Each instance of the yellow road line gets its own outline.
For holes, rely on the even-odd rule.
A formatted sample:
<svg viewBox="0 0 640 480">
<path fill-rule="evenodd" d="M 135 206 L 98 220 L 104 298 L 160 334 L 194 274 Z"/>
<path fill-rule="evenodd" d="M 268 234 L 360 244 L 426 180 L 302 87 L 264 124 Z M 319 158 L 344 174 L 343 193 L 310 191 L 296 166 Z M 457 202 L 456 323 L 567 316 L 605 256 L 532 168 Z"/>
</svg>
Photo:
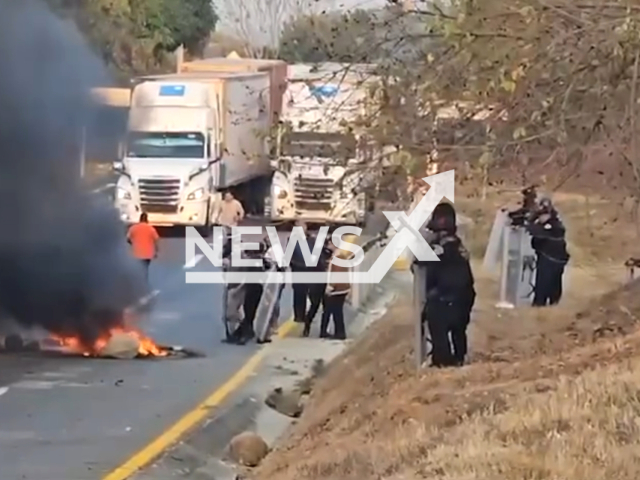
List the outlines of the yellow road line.
<svg viewBox="0 0 640 480">
<path fill-rule="evenodd" d="M 237 371 L 221 386 L 214 391 L 202 402 L 193 409 L 187 413 L 168 429 L 114 470 L 104 476 L 102 480 L 125 480 L 148 465 L 176 442 L 193 427 L 204 420 L 210 413 L 212 408 L 218 407 L 230 394 L 239 389 L 257 368 L 265 355 L 265 348 L 261 348 Z M 290 319 L 282 324 L 275 335 L 279 338 L 283 338 L 289 335 L 297 325 Z"/>
</svg>

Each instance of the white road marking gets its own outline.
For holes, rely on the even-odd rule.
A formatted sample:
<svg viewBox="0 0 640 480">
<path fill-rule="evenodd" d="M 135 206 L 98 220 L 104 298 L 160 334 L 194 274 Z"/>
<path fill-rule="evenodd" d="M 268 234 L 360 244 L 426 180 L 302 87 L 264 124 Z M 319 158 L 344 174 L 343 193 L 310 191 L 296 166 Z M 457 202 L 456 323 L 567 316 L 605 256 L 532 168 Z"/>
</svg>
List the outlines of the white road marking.
<svg viewBox="0 0 640 480">
<path fill-rule="evenodd" d="M 40 372 L 42 373 L 35 374 L 31 373 L 26 375 L 32 377 L 36 376 L 40 376 L 46 378 L 74 378 L 78 376 L 78 375 L 73 373 L 57 372 Z"/>
<path fill-rule="evenodd" d="M 4 395 L 5 394 L 9 391 L 9 387 L 0 387 L 0 396 Z"/>
<path fill-rule="evenodd" d="M 100 193 L 109 189 L 116 187 L 116 184 L 111 183 L 102 186 L 91 191 L 91 193 L 97 194 L 95 193 Z"/>
<path fill-rule="evenodd" d="M 25 380 L 24 381 L 20 381 L 11 385 L 15 388 L 18 388 L 34 390 L 47 390 L 51 389 L 60 382 L 54 381 L 47 381 Z"/>
<path fill-rule="evenodd" d="M 152 292 L 147 295 L 143 297 L 138 301 L 137 306 L 143 306 L 147 304 L 154 298 L 160 294 L 160 290 L 153 290 Z"/>
<path fill-rule="evenodd" d="M 56 387 L 65 387 L 82 388 L 102 386 L 104 385 L 84 383 L 61 381 L 26 380 L 22 380 L 11 385 L 13 388 L 17 388 L 31 390 L 50 390 Z"/>
<path fill-rule="evenodd" d="M 187 269 L 194 268 L 197 264 L 204 256 L 203 254 L 195 254 L 195 256 L 190 259 L 183 267 L 183 269 Z"/>
</svg>

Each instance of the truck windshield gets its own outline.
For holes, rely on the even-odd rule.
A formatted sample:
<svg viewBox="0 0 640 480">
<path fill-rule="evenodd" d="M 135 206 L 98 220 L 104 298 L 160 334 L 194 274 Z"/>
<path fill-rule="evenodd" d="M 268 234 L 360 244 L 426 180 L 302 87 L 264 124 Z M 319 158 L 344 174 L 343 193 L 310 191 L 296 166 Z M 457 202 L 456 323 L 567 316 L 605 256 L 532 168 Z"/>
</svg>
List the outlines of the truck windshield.
<svg viewBox="0 0 640 480">
<path fill-rule="evenodd" d="M 343 158 L 354 158 L 356 154 L 356 140 L 354 135 L 338 133 L 308 132 L 291 132 L 283 135 L 281 150 L 282 155 L 287 156 L 334 158 L 338 157 Z"/>
<path fill-rule="evenodd" d="M 127 149 L 127 157 L 150 158 L 204 158 L 205 154 L 205 138 L 202 133 L 194 132 L 133 132 L 129 134 Z"/>
</svg>

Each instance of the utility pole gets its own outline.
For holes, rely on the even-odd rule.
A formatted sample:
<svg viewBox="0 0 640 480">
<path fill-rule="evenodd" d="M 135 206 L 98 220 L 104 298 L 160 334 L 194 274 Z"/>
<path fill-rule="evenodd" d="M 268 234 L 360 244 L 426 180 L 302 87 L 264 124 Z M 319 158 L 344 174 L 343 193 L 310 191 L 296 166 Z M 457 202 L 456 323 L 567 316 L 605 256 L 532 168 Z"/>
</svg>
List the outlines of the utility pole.
<svg viewBox="0 0 640 480">
<path fill-rule="evenodd" d="M 183 45 L 181 45 L 176 49 L 175 53 L 177 74 L 182 72 L 182 66 L 184 62 L 184 56 L 185 50 Z"/>
</svg>

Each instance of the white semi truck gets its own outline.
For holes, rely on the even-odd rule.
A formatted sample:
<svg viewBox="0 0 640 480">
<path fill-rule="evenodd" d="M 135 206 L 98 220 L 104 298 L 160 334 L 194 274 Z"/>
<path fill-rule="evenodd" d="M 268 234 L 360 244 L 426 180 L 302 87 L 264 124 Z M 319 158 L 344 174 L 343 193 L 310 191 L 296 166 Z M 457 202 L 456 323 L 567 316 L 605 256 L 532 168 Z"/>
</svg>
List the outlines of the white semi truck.
<svg viewBox="0 0 640 480">
<path fill-rule="evenodd" d="M 304 218 L 310 221 L 330 223 L 362 224 L 365 220 L 369 202 L 366 191 L 369 178 L 367 167 L 380 160 L 382 153 L 374 150 L 364 137 L 348 132 L 347 126 L 355 121 L 364 111 L 365 84 L 357 78 L 345 78 L 343 65 L 327 64 L 324 72 L 321 66 L 291 65 L 289 75 L 289 85 L 284 99 L 283 118 L 286 127 L 281 129 L 278 139 L 275 164 L 276 171 L 273 178 L 272 217 L 276 219 Z"/>
<path fill-rule="evenodd" d="M 270 132 L 269 74 L 260 72 L 228 73 L 211 72 L 202 74 L 176 74 L 142 78 L 132 89 L 127 134 L 120 160 L 113 165 L 118 174 L 115 203 L 125 224 L 136 222 L 143 211 L 147 213 L 151 224 L 162 226 L 185 226 L 208 227 L 216 222 L 221 202 L 220 190 L 231 189 L 249 213 L 261 214 L 271 191 L 271 169 L 267 138 Z"/>
<path fill-rule="evenodd" d="M 299 131 L 283 131 L 278 140 L 277 168 L 273 183 L 273 195 L 272 218 L 277 219 L 302 218 L 312 222 L 346 224 L 361 224 L 365 221 L 367 209 L 367 197 L 363 187 L 367 185 L 367 151 L 359 146 L 359 142 L 353 134 L 339 132 Z"/>
</svg>

